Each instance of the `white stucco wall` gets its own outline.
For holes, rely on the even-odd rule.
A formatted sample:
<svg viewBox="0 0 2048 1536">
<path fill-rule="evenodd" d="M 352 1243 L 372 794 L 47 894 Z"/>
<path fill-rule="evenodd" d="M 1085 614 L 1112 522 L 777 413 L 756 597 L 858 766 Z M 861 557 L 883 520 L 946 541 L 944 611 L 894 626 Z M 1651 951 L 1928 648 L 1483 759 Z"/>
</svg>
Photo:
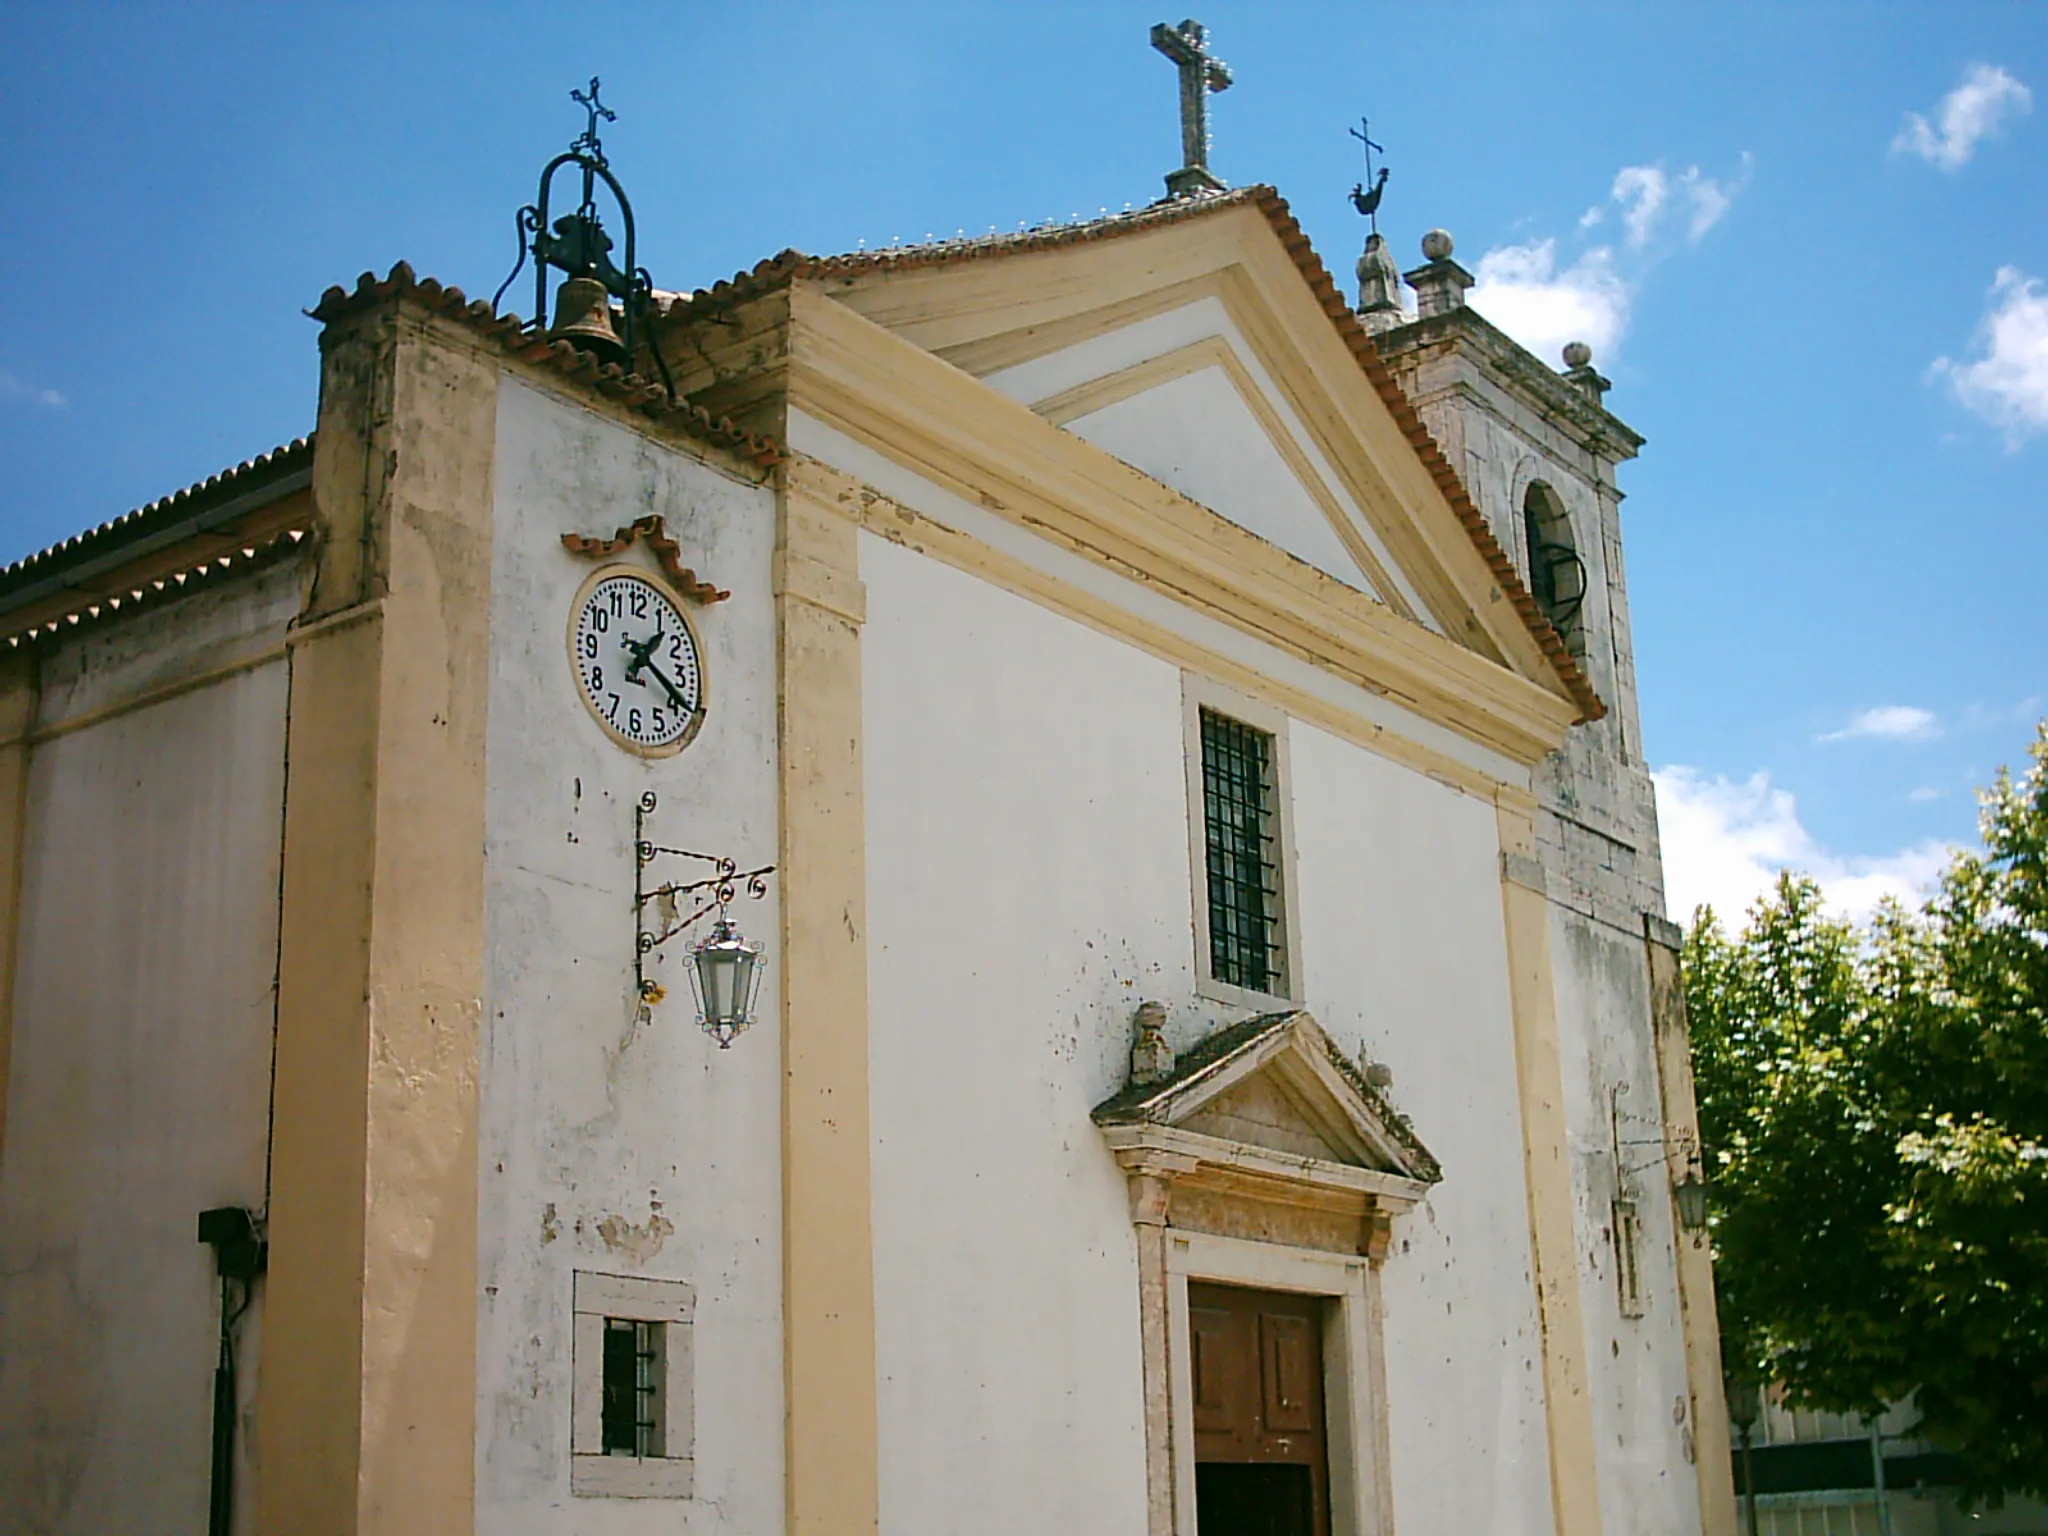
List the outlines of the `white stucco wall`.
<svg viewBox="0 0 2048 1536">
<path fill-rule="evenodd" d="M 1144 1486 L 1135 1252 L 1122 1178 L 1087 1115 L 1126 1074 L 1132 1007 L 1144 998 L 1169 1004 L 1169 1033 L 1180 1046 L 1239 1014 L 1196 998 L 1181 672 L 1149 654 L 893 544 L 862 538 L 869 617 L 863 651 L 869 874 L 874 1185 L 883 1527 L 893 1533 L 1142 1529 Z M 1394 1097 L 1446 1164 L 1446 1183 L 1399 1225 L 1384 1279 L 1395 1498 L 1401 1528 L 1549 1533 L 1550 1495 L 1493 808 L 1299 722 L 1289 728 L 1307 1005 L 1347 1050 L 1364 1041 L 1397 1071 Z"/>
<path fill-rule="evenodd" d="M 1192 372 L 1072 420 L 1067 429 L 1353 588 L 1380 597 L 1309 492 L 1296 477 L 1223 368 L 1214 366 Z"/>
<path fill-rule="evenodd" d="M 776 854 L 775 671 L 770 561 L 775 523 L 772 495 L 558 397 L 508 379 L 498 407 L 486 819 L 486 1024 L 481 1067 L 477 1526 L 493 1533 L 749 1533 L 780 1529 L 783 1517 L 778 1006 L 775 902 L 747 903 L 734 914 L 770 951 L 758 1029 L 722 1051 L 695 1026 L 678 939 L 656 973 L 670 991 L 647 1024 L 636 1023 L 632 986 L 633 805 L 645 788 L 661 797 L 649 833 L 658 842 L 772 864 Z M 687 1501 L 581 1497 L 570 1494 L 571 1282 L 574 1269 L 686 1281 L 696 1288 L 695 1497 Z M 562 532 L 603 535 L 648 512 L 662 513 L 688 564 L 734 596 L 689 612 L 700 640 L 709 709 L 699 736 L 680 755 L 647 763 L 615 746 L 587 714 L 574 689 L 564 635 L 572 599 L 593 565 L 562 550 Z M 640 549 L 619 559 L 654 565 Z"/>
<path fill-rule="evenodd" d="M 43 654 L 38 729 L 64 731 L 34 746 L 29 770 L 6 1145 L 0 1168 L 0 1533 L 203 1531 L 207 1518 L 219 1297 L 212 1252 L 195 1241 L 196 1214 L 210 1206 L 264 1206 L 288 680 L 278 643 L 299 602 L 299 571 L 286 565 L 90 629 Z M 261 1289 L 239 1332 L 238 1529 L 251 1527 L 254 1447 L 250 1434 L 261 1311 Z M 271 658 L 192 690 L 124 711 L 137 697 L 261 655 Z"/>
<path fill-rule="evenodd" d="M 864 534 L 860 554 L 869 612 L 862 651 L 869 880 L 871 1083 L 882 1527 L 893 1536 L 1144 1529 L 1145 1491 L 1137 1274 L 1124 1182 L 1088 1116 L 1126 1073 L 1128 1015 L 1141 998 L 1187 998 L 1193 987 L 1179 673 L 1170 666 L 913 553 Z"/>
<path fill-rule="evenodd" d="M 1410 1531 L 1467 1530 L 1534 1536 L 1552 1530 L 1540 1335 L 1534 1288 L 1494 808 L 1297 721 L 1290 728 L 1305 983 L 1310 1010 L 1348 1052 L 1363 1046 L 1394 1070 L 1393 1099 L 1444 1165 L 1444 1181 L 1396 1227 L 1393 1253 L 1382 1270 L 1397 1528 Z"/>
</svg>

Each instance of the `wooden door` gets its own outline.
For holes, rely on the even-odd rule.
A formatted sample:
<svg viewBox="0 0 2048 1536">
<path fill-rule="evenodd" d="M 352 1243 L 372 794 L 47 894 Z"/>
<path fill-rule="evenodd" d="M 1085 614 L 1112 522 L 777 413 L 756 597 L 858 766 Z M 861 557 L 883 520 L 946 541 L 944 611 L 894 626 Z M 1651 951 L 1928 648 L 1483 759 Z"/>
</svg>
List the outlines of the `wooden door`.
<svg viewBox="0 0 2048 1536">
<path fill-rule="evenodd" d="M 1321 1298 L 1204 1283 L 1189 1284 L 1198 1536 L 1329 1536 L 1327 1445 L 1321 1342 L 1324 1303 Z"/>
</svg>

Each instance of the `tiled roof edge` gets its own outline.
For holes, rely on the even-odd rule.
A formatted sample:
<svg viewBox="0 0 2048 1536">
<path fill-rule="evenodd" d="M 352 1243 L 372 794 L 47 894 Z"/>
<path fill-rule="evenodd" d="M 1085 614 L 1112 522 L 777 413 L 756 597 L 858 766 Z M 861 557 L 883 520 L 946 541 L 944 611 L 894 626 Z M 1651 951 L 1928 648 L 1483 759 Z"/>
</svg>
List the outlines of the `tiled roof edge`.
<svg viewBox="0 0 2048 1536">
<path fill-rule="evenodd" d="M 1254 203 L 1261 188 L 1250 187 L 1209 197 L 1162 202 L 1142 209 L 1070 224 L 1049 224 L 1018 232 L 971 237 L 820 257 L 789 248 L 741 273 L 686 295 L 673 295 L 659 312 L 665 317 L 684 317 L 700 308 L 714 308 L 768 294 L 796 280 L 940 266 L 1107 240 Z"/>
<path fill-rule="evenodd" d="M 280 485 L 310 471 L 315 439 L 309 434 L 26 556 L 0 570 L 0 606 L 24 591 L 111 551 L 124 550 L 162 530 L 169 529 L 222 504 L 273 488 L 286 495 L 300 487 Z"/>
<path fill-rule="evenodd" d="M 707 443 L 730 449 L 765 469 L 788 458 L 787 446 L 766 435 L 750 432 L 689 402 L 671 403 L 662 384 L 614 364 L 604 364 L 565 341 L 550 341 L 513 313 L 500 314 L 484 301 L 470 301 L 459 288 L 417 276 L 402 260 L 382 280 L 369 271 L 360 275 L 353 292 L 333 285 L 307 314 L 323 324 L 402 298 L 466 326 L 511 355 L 623 404 L 654 421 L 679 428 Z"/>
</svg>

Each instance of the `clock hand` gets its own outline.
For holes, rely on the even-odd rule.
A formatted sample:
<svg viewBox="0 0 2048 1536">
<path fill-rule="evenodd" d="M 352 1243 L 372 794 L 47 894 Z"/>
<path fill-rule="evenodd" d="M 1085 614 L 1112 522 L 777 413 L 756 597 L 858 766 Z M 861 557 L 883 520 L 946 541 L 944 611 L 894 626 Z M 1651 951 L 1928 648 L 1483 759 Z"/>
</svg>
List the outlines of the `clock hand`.
<svg viewBox="0 0 2048 1536">
<path fill-rule="evenodd" d="M 651 660 L 644 660 L 645 667 L 659 681 L 666 692 L 672 707 L 681 710 L 685 707 L 685 701 L 679 690 Z"/>
<path fill-rule="evenodd" d="M 650 664 L 650 657 L 665 636 L 659 624 L 654 634 L 644 644 L 637 644 L 622 634 L 621 639 L 622 647 L 634 658 L 625 671 L 627 681 L 635 681 L 637 673 L 644 667 Z"/>
<path fill-rule="evenodd" d="M 622 646 L 633 658 L 625 672 L 626 681 L 639 682 L 638 675 L 643 669 L 652 673 L 661 684 L 672 706 L 680 710 L 685 707 L 685 700 L 679 690 L 652 661 L 653 653 L 663 640 L 666 631 L 660 626 L 645 643 L 636 643 L 621 635 Z"/>
</svg>

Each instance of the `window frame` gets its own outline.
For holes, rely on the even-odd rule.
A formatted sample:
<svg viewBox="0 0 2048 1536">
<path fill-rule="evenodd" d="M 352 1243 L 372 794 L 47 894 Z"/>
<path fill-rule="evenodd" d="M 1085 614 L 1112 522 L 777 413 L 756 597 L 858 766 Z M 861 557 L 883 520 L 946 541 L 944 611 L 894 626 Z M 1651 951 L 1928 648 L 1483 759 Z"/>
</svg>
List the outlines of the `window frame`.
<svg viewBox="0 0 2048 1536">
<path fill-rule="evenodd" d="M 1300 1005 L 1303 995 L 1289 745 L 1289 717 L 1281 710 L 1198 674 L 1183 672 L 1183 737 L 1193 919 L 1195 992 L 1203 998 L 1260 1012 Z M 1212 968 L 1208 856 L 1201 718 L 1204 709 L 1265 734 L 1271 746 L 1267 765 L 1279 880 L 1276 885 L 1280 990 L 1261 991 L 1217 979 Z"/>
<path fill-rule="evenodd" d="M 691 1498 L 694 1490 L 694 1288 L 686 1282 L 624 1276 L 577 1270 L 572 1277 L 571 1493 L 575 1495 L 638 1498 Z M 644 1457 L 607 1453 L 604 1447 L 603 1398 L 606 1332 L 613 1321 L 660 1325 L 660 1455 Z"/>
</svg>

